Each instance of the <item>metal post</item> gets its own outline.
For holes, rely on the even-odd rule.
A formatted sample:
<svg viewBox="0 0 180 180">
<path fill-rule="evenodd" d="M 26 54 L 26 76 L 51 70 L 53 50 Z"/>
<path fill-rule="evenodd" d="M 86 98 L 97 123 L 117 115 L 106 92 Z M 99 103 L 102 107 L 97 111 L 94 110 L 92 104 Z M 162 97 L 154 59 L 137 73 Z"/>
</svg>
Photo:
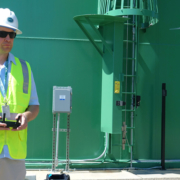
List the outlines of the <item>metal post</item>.
<svg viewBox="0 0 180 180">
<path fill-rule="evenodd" d="M 70 130 L 70 113 L 68 113 L 67 116 L 67 129 L 66 144 L 66 165 L 65 169 L 68 173 L 69 171 L 69 138 L 70 134 L 69 136 Z"/>
<path fill-rule="evenodd" d="M 58 165 L 58 154 L 59 140 L 59 131 L 60 117 L 60 113 L 58 113 L 57 125 L 56 134 L 56 153 L 55 164 L 56 168 Z"/>
<path fill-rule="evenodd" d="M 166 86 L 166 85 L 164 82 L 162 85 L 162 120 L 161 135 L 161 162 L 162 170 L 166 170 L 165 167 L 165 99 L 167 95 Z"/>
<path fill-rule="evenodd" d="M 55 167 L 56 169 L 55 162 L 55 139 L 56 139 L 55 135 L 56 129 L 55 130 L 56 126 L 56 114 L 53 114 L 53 137 L 52 150 L 52 172 L 55 172 Z"/>
</svg>

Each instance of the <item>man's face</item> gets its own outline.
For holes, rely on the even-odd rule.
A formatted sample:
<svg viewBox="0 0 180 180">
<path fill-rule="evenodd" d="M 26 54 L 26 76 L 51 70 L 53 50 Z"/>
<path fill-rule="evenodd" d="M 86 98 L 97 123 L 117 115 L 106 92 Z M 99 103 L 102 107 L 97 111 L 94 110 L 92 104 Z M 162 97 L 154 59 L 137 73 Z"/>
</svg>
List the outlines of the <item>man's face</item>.
<svg viewBox="0 0 180 180">
<path fill-rule="evenodd" d="M 14 39 L 12 39 L 9 37 L 9 33 L 5 38 L 0 37 L 0 55 L 9 53 L 11 50 L 13 46 Z M 15 32 L 13 30 L 8 28 L 2 27 L 0 27 L 0 31 L 13 32 Z"/>
</svg>

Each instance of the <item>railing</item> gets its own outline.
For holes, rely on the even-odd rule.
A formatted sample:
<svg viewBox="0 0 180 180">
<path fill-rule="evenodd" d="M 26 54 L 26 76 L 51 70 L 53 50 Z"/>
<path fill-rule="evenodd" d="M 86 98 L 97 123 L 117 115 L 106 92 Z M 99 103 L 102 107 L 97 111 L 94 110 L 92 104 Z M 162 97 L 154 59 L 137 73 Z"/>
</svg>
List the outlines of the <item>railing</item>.
<svg viewBox="0 0 180 180">
<path fill-rule="evenodd" d="M 155 13 L 159 13 L 158 12 L 157 0 L 98 0 L 98 14 L 104 14 L 112 10 L 121 9 L 142 9 L 155 12 Z"/>
<path fill-rule="evenodd" d="M 98 0 L 98 14 L 103 14 L 116 16 L 131 15 L 141 15 L 142 17 L 142 23 L 149 23 L 149 25 L 153 25 L 157 23 L 158 21 L 158 11 L 157 0 Z"/>
</svg>

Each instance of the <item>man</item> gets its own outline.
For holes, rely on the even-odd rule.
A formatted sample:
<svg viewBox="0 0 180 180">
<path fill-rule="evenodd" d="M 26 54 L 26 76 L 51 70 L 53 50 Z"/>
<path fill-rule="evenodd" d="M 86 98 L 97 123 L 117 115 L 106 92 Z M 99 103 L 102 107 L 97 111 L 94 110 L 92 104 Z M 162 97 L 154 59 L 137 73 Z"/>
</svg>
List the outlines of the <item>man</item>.
<svg viewBox="0 0 180 180">
<path fill-rule="evenodd" d="M 15 35 L 23 33 L 18 29 L 18 21 L 14 12 L 7 9 L 0 8 L 0 179 L 5 180 L 24 180 L 26 172 L 25 167 L 26 150 L 27 146 L 27 130 L 28 122 L 34 119 L 38 115 L 39 109 L 39 104 L 35 84 L 31 70 L 30 65 L 26 62 L 16 57 L 12 54 L 10 52 L 13 46 L 14 38 L 17 36 Z M 20 117 L 20 126 L 16 128 L 11 127 L 7 127 L 7 122 L 16 122 Z M 5 122 L 1 120 L 5 118 Z"/>
</svg>

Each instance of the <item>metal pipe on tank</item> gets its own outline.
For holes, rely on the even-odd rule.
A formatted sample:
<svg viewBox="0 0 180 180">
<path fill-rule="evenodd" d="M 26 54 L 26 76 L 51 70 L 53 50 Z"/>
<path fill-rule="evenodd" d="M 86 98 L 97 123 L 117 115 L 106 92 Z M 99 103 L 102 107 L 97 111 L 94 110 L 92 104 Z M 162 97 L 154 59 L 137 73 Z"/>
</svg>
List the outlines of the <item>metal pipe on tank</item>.
<svg viewBox="0 0 180 180">
<path fill-rule="evenodd" d="M 161 163 L 161 160 L 133 160 L 132 163 Z M 30 162 L 26 163 L 26 165 L 37 166 L 52 166 L 52 163 L 44 163 L 40 162 L 36 163 L 28 163 Z M 180 163 L 180 159 L 174 159 L 172 160 L 165 160 L 166 163 Z M 100 161 L 98 162 L 80 162 L 82 164 L 86 163 L 86 164 L 88 163 L 93 164 L 97 164 L 102 162 Z M 121 160 L 116 160 L 116 162 L 118 162 L 131 163 L 128 161 L 129 162 L 125 162 Z M 78 161 L 76 160 L 71 160 L 71 162 L 75 163 Z M 66 163 L 65 159 L 64 161 L 61 162 L 65 162 L 61 164 L 66 164 Z M 32 159 L 31 161 L 33 161 Z M 79 161 L 77 162 L 79 163 Z M 59 165 L 61 165 L 60 163 Z"/>
<path fill-rule="evenodd" d="M 103 170 L 131 170 L 128 168 L 82 168 L 84 169 L 78 168 L 80 169 L 69 169 L 72 171 L 97 171 L 100 170 L 98 171 Z M 146 170 L 155 169 L 159 169 L 162 167 L 160 166 L 155 166 L 157 167 L 145 168 L 137 168 L 139 167 L 135 168 L 133 169 L 135 170 Z M 27 170 L 34 171 L 41 171 L 41 170 L 45 171 L 49 171 L 49 169 L 29 169 Z M 59 168 L 59 169 L 56 170 L 63 170 Z"/>
</svg>

